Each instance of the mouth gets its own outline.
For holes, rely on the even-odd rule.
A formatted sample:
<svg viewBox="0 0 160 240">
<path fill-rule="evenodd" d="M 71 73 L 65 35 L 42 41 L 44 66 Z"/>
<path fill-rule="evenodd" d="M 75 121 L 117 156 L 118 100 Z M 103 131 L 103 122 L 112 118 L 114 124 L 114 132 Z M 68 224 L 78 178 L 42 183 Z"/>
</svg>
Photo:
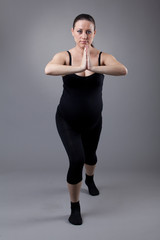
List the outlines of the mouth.
<svg viewBox="0 0 160 240">
<path fill-rule="evenodd" d="M 89 43 L 86 41 L 80 41 L 80 43 L 85 44 Z"/>
</svg>

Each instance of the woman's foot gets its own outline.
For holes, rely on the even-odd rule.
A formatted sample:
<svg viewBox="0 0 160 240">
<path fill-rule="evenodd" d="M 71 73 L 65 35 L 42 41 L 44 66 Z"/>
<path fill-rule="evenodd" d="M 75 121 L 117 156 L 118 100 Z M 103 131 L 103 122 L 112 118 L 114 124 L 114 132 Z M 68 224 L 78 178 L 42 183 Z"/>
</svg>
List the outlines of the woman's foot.
<svg viewBox="0 0 160 240">
<path fill-rule="evenodd" d="M 89 194 L 93 196 L 99 195 L 99 191 L 96 186 L 94 182 L 94 178 L 93 180 L 94 176 L 95 175 L 90 176 L 86 174 L 86 177 L 85 182 L 88 188 Z"/>
<path fill-rule="evenodd" d="M 69 220 L 70 223 L 74 225 L 80 225 L 82 224 L 82 220 L 80 208 L 80 204 L 79 201 L 77 202 L 71 202 L 71 214 L 68 220 Z"/>
</svg>

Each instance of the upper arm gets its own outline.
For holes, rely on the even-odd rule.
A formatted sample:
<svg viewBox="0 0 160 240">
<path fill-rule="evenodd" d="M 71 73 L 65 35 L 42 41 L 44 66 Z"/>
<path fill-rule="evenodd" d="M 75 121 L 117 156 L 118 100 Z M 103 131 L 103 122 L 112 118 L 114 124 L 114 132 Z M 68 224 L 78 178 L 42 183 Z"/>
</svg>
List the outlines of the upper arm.
<svg viewBox="0 0 160 240">
<path fill-rule="evenodd" d="M 110 55 L 112 54 L 103 53 L 102 55 L 103 57 L 102 58 L 103 64 L 107 66 L 108 65 L 113 65 L 122 64 L 118 61 L 117 60 L 114 56 Z"/>
<path fill-rule="evenodd" d="M 62 52 L 55 54 L 53 58 L 52 59 L 48 64 L 56 64 L 65 65 L 66 61 L 66 56 L 65 52 Z"/>
<path fill-rule="evenodd" d="M 102 56 L 102 64 L 106 66 L 113 66 L 117 65 L 115 66 L 120 67 L 121 70 L 120 73 L 121 71 L 120 75 L 126 75 L 128 72 L 127 68 L 121 63 L 113 56 L 111 54 L 103 53 Z"/>
</svg>

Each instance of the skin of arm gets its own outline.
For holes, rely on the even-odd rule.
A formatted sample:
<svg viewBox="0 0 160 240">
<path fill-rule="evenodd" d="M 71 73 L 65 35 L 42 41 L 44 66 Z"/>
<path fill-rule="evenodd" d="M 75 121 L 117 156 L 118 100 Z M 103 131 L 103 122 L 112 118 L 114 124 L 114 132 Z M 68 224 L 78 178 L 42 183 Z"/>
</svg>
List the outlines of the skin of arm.
<svg viewBox="0 0 160 240">
<path fill-rule="evenodd" d="M 111 55 L 106 53 L 102 53 L 101 57 L 101 61 L 102 65 L 100 66 L 93 66 L 91 62 L 89 48 L 87 45 L 84 49 L 81 65 L 79 66 L 74 66 L 66 65 L 66 53 L 68 57 L 68 53 L 64 52 L 57 53 L 50 62 L 46 65 L 45 70 L 45 74 L 48 75 L 56 76 L 72 74 L 82 72 L 86 70 L 89 70 L 93 72 L 98 73 L 109 75 L 117 76 L 126 75 L 128 72 L 127 68 L 122 64 L 116 60 L 116 58 Z"/>
<path fill-rule="evenodd" d="M 85 48 L 84 52 L 81 65 L 79 66 L 75 66 L 65 65 L 66 63 L 66 52 L 61 52 L 56 54 L 50 62 L 46 65 L 45 70 L 45 74 L 47 75 L 51 75 L 55 76 L 71 74 L 81 72 L 85 70 L 86 68 L 86 50 Z"/>
<path fill-rule="evenodd" d="M 86 51 L 87 57 L 87 67 L 90 71 L 102 74 L 117 76 L 126 75 L 128 72 L 127 68 L 121 63 L 116 60 L 116 58 L 111 55 L 106 53 L 102 53 L 101 58 L 102 65 L 100 66 L 93 66 L 91 62 L 89 49 L 88 47 Z"/>
</svg>

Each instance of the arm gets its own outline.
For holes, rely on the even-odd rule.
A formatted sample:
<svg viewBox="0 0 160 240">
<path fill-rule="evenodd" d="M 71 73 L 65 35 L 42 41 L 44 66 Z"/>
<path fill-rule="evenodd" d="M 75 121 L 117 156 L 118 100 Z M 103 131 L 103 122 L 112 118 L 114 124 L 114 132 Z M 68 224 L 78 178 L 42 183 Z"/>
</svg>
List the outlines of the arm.
<svg viewBox="0 0 160 240">
<path fill-rule="evenodd" d="M 92 65 L 90 61 L 90 57 L 88 52 L 88 68 L 93 72 L 104 74 L 111 75 L 115 76 L 126 75 L 128 72 L 127 68 L 121 63 L 116 60 L 116 58 L 111 55 L 106 53 L 102 53 L 101 58 L 102 65 L 100 66 L 92 66 Z"/>
<path fill-rule="evenodd" d="M 71 74 L 81 72 L 85 70 L 86 68 L 86 54 L 83 55 L 83 57 L 82 62 L 80 66 L 73 66 L 65 65 L 66 63 L 66 59 L 68 55 L 65 55 L 68 53 L 64 52 L 59 52 L 61 53 L 57 53 L 50 62 L 46 65 L 45 70 L 45 74 L 47 75 L 51 75 L 55 76 Z"/>
</svg>

